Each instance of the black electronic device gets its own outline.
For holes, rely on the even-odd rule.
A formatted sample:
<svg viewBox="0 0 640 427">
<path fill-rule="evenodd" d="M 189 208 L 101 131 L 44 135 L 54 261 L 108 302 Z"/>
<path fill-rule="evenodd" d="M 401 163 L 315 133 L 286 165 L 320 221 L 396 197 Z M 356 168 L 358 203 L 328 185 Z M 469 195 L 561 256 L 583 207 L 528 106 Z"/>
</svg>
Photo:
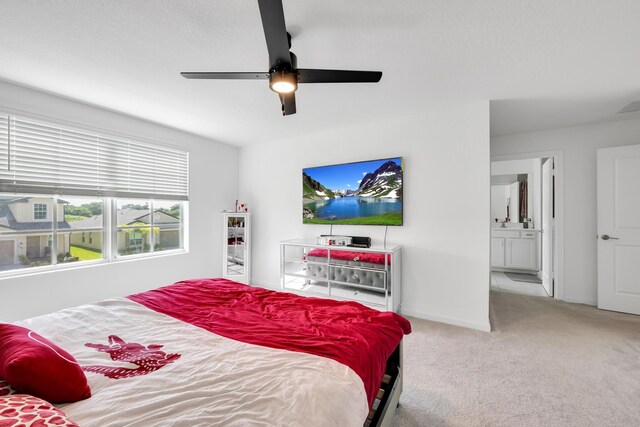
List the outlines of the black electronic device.
<svg viewBox="0 0 640 427">
<path fill-rule="evenodd" d="M 352 241 L 350 245 L 349 246 L 353 247 L 370 248 L 371 246 L 371 239 L 372 238 L 368 237 L 350 236 L 352 237 Z"/>
</svg>

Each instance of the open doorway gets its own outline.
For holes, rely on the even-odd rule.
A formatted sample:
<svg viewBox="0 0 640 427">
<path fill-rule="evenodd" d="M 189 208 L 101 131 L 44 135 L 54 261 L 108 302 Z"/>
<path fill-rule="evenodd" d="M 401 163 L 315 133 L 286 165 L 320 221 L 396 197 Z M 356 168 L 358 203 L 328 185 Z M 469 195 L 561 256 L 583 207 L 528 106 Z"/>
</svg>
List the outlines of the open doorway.
<svg viewBox="0 0 640 427">
<path fill-rule="evenodd" d="M 558 256 L 556 212 L 556 174 L 558 163 L 558 156 L 550 155 L 501 160 L 493 159 L 491 169 L 491 290 L 502 292 L 509 292 L 542 297 L 558 297 L 557 281 L 558 273 Z"/>
</svg>

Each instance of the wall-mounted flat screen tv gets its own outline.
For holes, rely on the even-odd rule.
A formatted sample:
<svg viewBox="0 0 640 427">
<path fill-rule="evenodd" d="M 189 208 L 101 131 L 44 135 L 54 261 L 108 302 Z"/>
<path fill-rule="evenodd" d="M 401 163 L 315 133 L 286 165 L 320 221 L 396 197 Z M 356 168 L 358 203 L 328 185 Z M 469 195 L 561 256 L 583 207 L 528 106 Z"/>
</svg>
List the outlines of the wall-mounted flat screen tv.
<svg viewBox="0 0 640 427">
<path fill-rule="evenodd" d="M 403 162 L 401 157 L 308 168 L 303 169 L 303 223 L 308 224 L 386 225 L 400 226 L 403 222 Z"/>
</svg>

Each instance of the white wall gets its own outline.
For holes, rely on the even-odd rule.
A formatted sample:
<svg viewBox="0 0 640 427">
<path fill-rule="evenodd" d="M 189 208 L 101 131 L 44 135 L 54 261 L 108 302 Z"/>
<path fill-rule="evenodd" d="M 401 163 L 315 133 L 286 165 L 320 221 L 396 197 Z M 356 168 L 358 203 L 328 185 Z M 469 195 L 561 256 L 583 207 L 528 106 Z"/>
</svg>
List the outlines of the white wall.
<svg viewBox="0 0 640 427">
<path fill-rule="evenodd" d="M 600 148 L 640 144 L 640 120 L 621 121 L 547 131 L 498 137 L 491 138 L 491 156 L 516 154 L 537 153 L 552 151 L 563 151 L 564 182 L 564 284 L 561 298 L 568 301 L 595 305 L 597 301 L 596 214 L 596 150 Z"/>
<path fill-rule="evenodd" d="M 258 144 L 242 148 L 240 154 L 240 196 L 253 213 L 253 248 L 252 283 L 275 288 L 279 286 L 279 241 L 299 237 L 315 237 L 329 231 L 329 226 L 302 225 L 302 169 L 306 167 L 399 156 L 404 156 L 404 226 L 389 227 L 387 243 L 403 245 L 403 313 L 484 330 L 488 330 L 489 262 L 490 232 L 486 218 L 490 210 L 490 169 L 487 102 L 471 102 L 403 119 L 332 131 L 271 144 Z M 385 228 L 369 226 L 334 226 L 333 233 L 370 236 L 377 245 L 382 243 Z"/>
<path fill-rule="evenodd" d="M 221 275 L 221 229 L 219 217 L 222 210 L 232 208 L 237 195 L 238 149 L 166 127 L 41 92 L 6 83 L 0 81 L 0 111 L 9 109 L 34 113 L 56 119 L 80 123 L 103 129 L 159 141 L 190 150 L 190 253 L 133 261 L 128 261 L 92 267 L 76 267 L 68 270 L 34 274 L 22 277 L 0 279 L 0 318 L 4 321 L 11 321 L 114 296 L 121 296 L 172 283 L 178 280 L 199 277 L 216 277 Z"/>
</svg>

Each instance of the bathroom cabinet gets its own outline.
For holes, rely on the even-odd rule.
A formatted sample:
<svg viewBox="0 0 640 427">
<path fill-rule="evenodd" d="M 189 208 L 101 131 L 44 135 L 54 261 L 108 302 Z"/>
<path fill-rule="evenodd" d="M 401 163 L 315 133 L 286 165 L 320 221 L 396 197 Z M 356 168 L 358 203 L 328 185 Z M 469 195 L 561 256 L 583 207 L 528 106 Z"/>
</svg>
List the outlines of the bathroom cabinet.
<svg viewBox="0 0 640 427">
<path fill-rule="evenodd" d="M 539 270 L 538 251 L 539 230 L 524 230 L 492 229 L 491 252 L 491 267 L 510 269 L 535 270 Z"/>
</svg>

